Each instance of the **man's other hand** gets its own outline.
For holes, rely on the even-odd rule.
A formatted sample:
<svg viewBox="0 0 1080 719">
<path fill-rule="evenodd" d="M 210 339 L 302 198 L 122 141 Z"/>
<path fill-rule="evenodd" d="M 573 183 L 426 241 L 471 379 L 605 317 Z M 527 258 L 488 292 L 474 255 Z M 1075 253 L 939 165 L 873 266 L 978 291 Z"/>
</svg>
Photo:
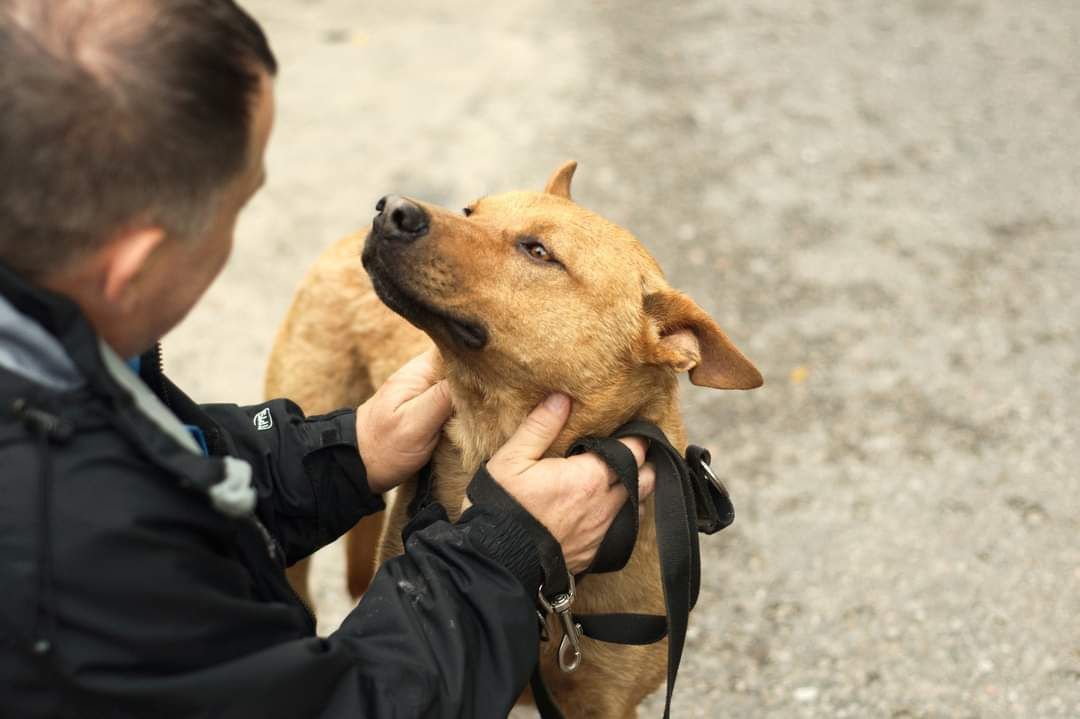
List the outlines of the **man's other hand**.
<svg viewBox="0 0 1080 719">
<path fill-rule="evenodd" d="M 585 453 L 568 458 L 542 458 L 564 426 L 569 416 L 571 401 L 566 395 L 556 394 L 549 397 L 533 411 L 510 439 L 486 464 L 492 477 L 550 532 L 562 547 L 565 563 L 570 572 L 576 574 L 588 567 L 618 511 L 627 500 L 627 490 L 602 460 L 595 454 Z M 652 464 L 645 463 L 646 441 L 638 436 L 620 440 L 633 452 L 639 468 L 639 496 L 642 501 L 652 494 L 656 482 Z"/>
<path fill-rule="evenodd" d="M 434 349 L 411 360 L 387 379 L 374 395 L 356 410 L 356 427 L 358 448 L 366 470 L 370 491 L 380 494 L 393 488 L 420 470 L 429 459 L 438 442 L 442 427 L 450 416 L 452 407 L 446 380 L 440 380 L 439 355 Z"/>
</svg>

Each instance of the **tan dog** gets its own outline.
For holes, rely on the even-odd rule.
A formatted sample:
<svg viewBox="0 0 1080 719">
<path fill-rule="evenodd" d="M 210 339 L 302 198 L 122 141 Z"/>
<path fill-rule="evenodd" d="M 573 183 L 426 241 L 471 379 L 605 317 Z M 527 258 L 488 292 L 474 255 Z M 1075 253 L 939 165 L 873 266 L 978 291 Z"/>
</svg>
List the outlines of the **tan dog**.
<svg viewBox="0 0 1080 719">
<path fill-rule="evenodd" d="M 456 410 L 434 455 L 434 494 L 453 520 L 459 515 L 465 488 L 479 466 L 501 446 L 542 398 L 556 389 L 574 398 L 573 413 L 549 454 L 560 456 L 577 436 L 606 435 L 633 417 L 655 422 L 681 452 L 687 444 L 677 402 L 677 373 L 688 371 L 694 384 L 723 389 L 748 389 L 762 385 L 761 375 L 701 308 L 669 286 L 656 262 L 630 233 L 572 202 L 569 187 L 577 163 L 569 162 L 553 173 L 544 192 L 514 192 L 483 198 L 460 214 L 398 197 L 384 198 L 362 254 L 370 285 L 355 265 L 361 237 L 349 237 L 326 251 L 304 281 L 272 353 L 267 382 L 268 396 L 289 396 L 310 413 L 361 403 L 396 367 L 434 342 L 443 357 Z M 562 674 L 555 665 L 556 640 L 542 646 L 542 671 L 557 702 L 571 716 L 634 717 L 638 703 L 664 681 L 666 641 L 646 646 L 624 646 L 583 639 L 584 664 L 573 674 Z M 634 612 L 664 614 L 651 499 L 630 562 L 619 572 L 589 575 L 580 585 L 574 613 Z M 402 552 L 400 534 L 416 483 L 407 481 L 386 511 L 377 562 Z M 364 520 L 350 542 L 350 590 L 361 592 L 371 577 L 372 522 Z M 303 589 L 303 569 L 292 573 Z M 388 310 L 378 297 L 409 322 Z"/>
</svg>

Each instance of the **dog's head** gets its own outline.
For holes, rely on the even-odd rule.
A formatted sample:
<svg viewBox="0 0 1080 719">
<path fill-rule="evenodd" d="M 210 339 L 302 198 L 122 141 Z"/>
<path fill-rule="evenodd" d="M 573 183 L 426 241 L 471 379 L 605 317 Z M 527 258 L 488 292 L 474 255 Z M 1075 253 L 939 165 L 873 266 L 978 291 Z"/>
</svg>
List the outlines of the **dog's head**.
<svg viewBox="0 0 1080 719">
<path fill-rule="evenodd" d="M 658 373 L 689 372 L 692 383 L 722 389 L 749 389 L 762 385 L 761 374 L 697 304 L 668 285 L 657 263 L 629 232 L 580 206 L 570 199 L 570 184 L 577 163 L 568 162 L 551 175 L 544 192 L 513 192 L 481 198 L 459 214 L 399 196 L 383 197 L 363 252 L 363 263 L 379 296 L 389 307 L 429 334 L 449 364 L 482 372 L 487 382 L 497 379 L 530 395 L 559 390 L 579 398 L 598 391 L 617 392 Z"/>
</svg>

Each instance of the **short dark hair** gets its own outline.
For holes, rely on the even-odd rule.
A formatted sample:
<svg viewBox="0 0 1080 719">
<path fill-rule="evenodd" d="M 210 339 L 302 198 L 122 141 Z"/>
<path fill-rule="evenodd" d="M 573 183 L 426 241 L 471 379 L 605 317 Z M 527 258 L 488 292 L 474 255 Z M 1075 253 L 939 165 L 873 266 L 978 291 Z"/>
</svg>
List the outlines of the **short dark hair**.
<svg viewBox="0 0 1080 719">
<path fill-rule="evenodd" d="M 0 260 L 27 277 L 39 276 L 95 248 L 112 233 L 137 222 L 155 223 L 182 237 L 202 230 L 220 189 L 247 166 L 253 113 L 262 73 L 276 73 L 276 62 L 261 27 L 232 0 L 0 0 Z"/>
</svg>

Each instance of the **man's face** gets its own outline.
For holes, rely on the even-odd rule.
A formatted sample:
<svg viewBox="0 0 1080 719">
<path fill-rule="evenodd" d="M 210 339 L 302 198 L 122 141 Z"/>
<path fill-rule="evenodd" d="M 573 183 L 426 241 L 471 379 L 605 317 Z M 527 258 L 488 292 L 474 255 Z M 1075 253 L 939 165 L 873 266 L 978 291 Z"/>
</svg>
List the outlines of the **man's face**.
<svg viewBox="0 0 1080 719">
<path fill-rule="evenodd" d="M 140 280 L 138 313 L 140 320 L 139 337 L 132 339 L 137 352 L 146 349 L 181 321 L 206 291 L 223 268 L 231 252 L 236 223 L 240 212 L 266 180 L 264 157 L 274 119 L 274 99 L 273 82 L 269 75 L 263 74 L 254 113 L 247 167 L 223 189 L 207 229 L 200 238 L 166 238 L 158 249 L 148 259 Z"/>
</svg>

